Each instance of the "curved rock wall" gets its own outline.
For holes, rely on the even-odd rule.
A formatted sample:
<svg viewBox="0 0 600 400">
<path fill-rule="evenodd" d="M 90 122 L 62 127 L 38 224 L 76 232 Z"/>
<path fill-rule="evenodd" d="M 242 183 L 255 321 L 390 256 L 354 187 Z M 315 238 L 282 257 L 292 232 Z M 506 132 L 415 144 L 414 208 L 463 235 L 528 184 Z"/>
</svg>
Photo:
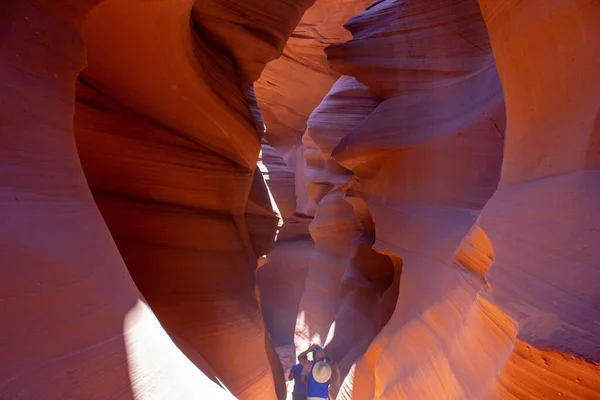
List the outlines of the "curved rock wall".
<svg viewBox="0 0 600 400">
<path fill-rule="evenodd" d="M 310 173 L 307 169 L 302 138 L 309 115 L 340 76 L 329 67 L 323 50 L 327 45 L 341 41 L 349 37 L 342 24 L 354 14 L 361 11 L 368 4 L 368 0 L 344 0 L 340 1 L 318 0 L 304 15 L 285 46 L 282 57 L 269 63 L 255 86 L 259 103 L 267 128 L 265 137 L 267 143 L 263 145 L 264 163 L 269 175 L 275 170 L 276 180 L 269 180 L 268 184 L 281 211 L 284 223 L 278 234 L 278 243 L 264 268 L 258 271 L 261 291 L 269 301 L 263 301 L 263 312 L 268 329 L 277 345 L 285 368 L 295 364 L 294 329 L 289 327 L 295 325 L 298 312 L 298 305 L 303 291 L 313 244 L 308 231 L 308 226 L 315 214 L 315 205 L 306 189 Z M 289 183 L 283 183 L 280 172 L 286 168 L 285 179 Z M 289 186 L 294 186 L 294 193 L 288 190 Z M 294 209 L 289 210 L 287 206 L 293 204 Z M 287 195 L 281 192 L 285 186 Z"/>
<path fill-rule="evenodd" d="M 260 144 L 256 129 L 261 130 L 261 121 L 249 111 L 249 105 L 256 105 L 252 93 L 245 92 L 245 86 L 259 74 L 265 62 L 277 55 L 308 2 L 294 4 L 281 2 L 278 7 L 257 13 L 255 4 L 222 4 L 212 7 L 207 3 L 130 2 L 125 5 L 109 0 L 94 9 L 88 18 L 84 33 L 89 55 L 89 65 L 81 75 L 85 84 L 149 120 L 163 131 L 151 135 L 151 127 L 142 128 L 146 133 L 136 135 L 134 126 L 124 131 L 119 125 L 136 125 L 122 121 L 107 127 L 108 117 L 87 117 L 83 108 L 80 153 L 93 193 L 136 283 L 165 327 L 186 341 L 204 358 L 233 393 L 242 398 L 274 397 L 274 382 L 282 382 L 279 366 L 272 370 L 265 353 L 265 338 L 254 288 L 256 260 L 271 249 L 277 224 L 261 171 L 255 169 Z M 152 43 L 145 40 L 158 29 L 165 34 Z M 90 126 L 87 120 L 102 121 L 100 125 Z M 191 14 L 194 30 L 188 25 Z"/>
<path fill-rule="evenodd" d="M 307 195 L 303 155 L 302 136 L 305 130 L 308 117 L 340 76 L 329 67 L 324 48 L 330 44 L 349 39 L 348 33 L 343 27 L 344 22 L 353 15 L 363 10 L 371 0 L 316 0 L 312 7 L 308 9 L 294 30 L 284 49 L 282 57 L 269 63 L 256 84 L 256 91 L 260 106 L 267 128 L 266 139 L 281 155 L 290 169 L 296 174 L 295 182 L 296 186 L 297 210 L 300 214 L 314 215 L 315 206 Z"/>
<path fill-rule="evenodd" d="M 597 1 L 419 0 L 338 1 L 134 0 L 6 0 L 0 7 L 0 171 L 0 322 L 0 397 L 27 399 L 167 399 L 216 398 L 269 399 L 285 397 L 283 375 L 310 340 L 325 344 L 340 364 L 341 380 L 332 384 L 332 399 L 600 399 L 598 300 L 600 123 L 599 34 L 600 6 Z"/>
<path fill-rule="evenodd" d="M 260 143 L 255 100 L 248 88 L 266 62 L 276 57 L 310 1 L 282 3 L 256 11 L 256 4 L 237 5 L 249 10 L 242 19 L 232 3 L 206 10 L 207 2 L 179 1 L 109 1 L 101 2 L 9 2 L 2 12 L 2 62 L 4 84 L 3 99 L 14 98 L 3 120 L 10 122 L 2 132 L 3 192 L 11 205 L 4 209 L 3 269 L 10 271 L 2 286 L 3 325 L 12 327 L 2 341 L 3 357 L 0 393 L 9 397 L 32 398 L 169 398 L 225 397 L 229 396 L 201 372 L 226 385 L 239 398 L 282 398 L 283 374 L 263 328 L 255 292 L 256 259 L 271 249 L 278 224 L 262 174 L 255 172 Z M 203 19 L 207 15 L 229 27 L 230 36 Z M 30 108 L 37 110 L 37 116 L 25 118 Z M 252 53 L 246 42 L 261 45 Z M 84 179 L 77 152 L 87 175 Z M 37 216 L 25 213 L 35 207 Z M 81 382 L 71 385 L 65 377 Z M 77 147 L 73 138 L 73 115 Z M 26 353 L 18 350 L 29 343 Z"/>
<path fill-rule="evenodd" d="M 366 87 L 350 77 L 341 77 L 308 120 L 304 141 L 308 179 L 307 192 L 317 206 L 314 220 L 310 227 L 311 236 L 315 242 L 315 248 L 310 260 L 306 284 L 299 310 L 300 314 L 296 343 L 299 348 L 304 348 L 312 341 L 328 343 L 330 352 L 340 361 L 340 373 L 345 375 L 354 361 L 365 349 L 389 317 L 379 315 L 382 310 L 390 309 L 382 303 L 387 302 L 395 303 L 395 298 L 384 294 L 390 286 L 393 293 L 397 287 L 394 265 L 388 257 L 379 255 L 370 248 L 374 238 L 370 216 L 364 207 L 356 181 L 350 182 L 352 174 L 333 159 L 330 154 L 338 142 L 378 106 L 381 100 L 372 95 Z"/>
<path fill-rule="evenodd" d="M 350 100 L 336 107 L 339 127 L 348 130 L 331 153 L 340 165 L 355 173 L 348 190 L 359 184 L 359 198 L 345 197 L 353 205 L 364 203 L 374 225 L 374 250 L 403 261 L 397 305 L 391 319 L 348 374 L 337 399 L 404 398 L 597 398 L 599 368 L 585 361 L 597 361 L 594 314 L 598 307 L 593 288 L 593 245 L 598 224 L 593 209 L 598 136 L 596 80 L 589 74 L 599 58 L 593 51 L 580 56 L 576 53 L 592 34 L 600 10 L 591 2 L 551 3 L 539 10 L 529 3 L 512 8 L 507 2 L 481 1 L 485 21 L 475 1 L 388 1 L 378 1 L 346 24 L 355 39 L 326 49 L 332 66 L 341 73 L 353 76 L 383 100 L 364 120 L 350 129 L 346 129 L 344 106 L 352 107 Z M 337 300 L 322 299 L 310 293 L 308 283 L 305 295 L 316 303 L 312 321 L 301 320 L 299 341 L 304 346 L 309 331 L 326 332 L 340 360 L 353 346 L 334 347 L 338 335 L 349 335 L 353 327 L 340 328 L 342 313 L 334 281 L 325 292 Z M 488 28 L 506 96 L 509 125 L 505 128 L 503 96 L 487 32 Z M 310 268 L 313 281 L 336 280 L 327 268 Z M 321 208 L 330 214 L 341 213 L 344 205 L 327 206 L 326 196 L 317 199 L 317 217 Z M 317 243 L 325 227 L 310 230 Z M 362 280 L 377 264 L 372 264 L 358 275 Z M 548 44 L 549 31 L 562 38 Z M 539 72 L 551 63 L 553 72 Z M 570 76 L 571 66 L 581 73 Z M 307 145 L 306 160 L 313 158 Z"/>
<path fill-rule="evenodd" d="M 510 398 L 550 398 L 558 395 L 564 398 L 600 398 L 599 367 L 581 361 L 600 362 L 597 315 L 600 304 L 595 283 L 598 279 L 597 259 L 600 255 L 598 226 L 600 222 L 597 206 L 599 197 L 600 80 L 595 72 L 600 62 L 598 41 L 588 41 L 599 33 L 600 5 L 593 1 L 549 2 L 539 9 L 528 2 L 509 7 L 506 3 L 481 0 L 481 4 L 506 97 L 508 120 L 505 160 L 498 189 L 481 213 L 480 224 L 494 247 L 495 261 L 485 277 L 492 287 L 493 301 L 519 322 L 517 347 L 501 374 L 499 386 L 502 396 Z"/>
<path fill-rule="evenodd" d="M 597 4 L 582 1 L 565 4 L 554 2 L 535 12 L 544 18 L 532 17 L 533 7 L 523 4 L 511 11 L 494 2 L 482 1 L 482 9 L 489 27 L 501 77 L 507 96 L 507 111 L 510 116 L 502 175 L 498 190 L 487 205 L 481 218 L 481 224 L 494 244 L 496 261 L 486 277 L 494 289 L 494 300 L 519 320 L 519 337 L 538 347 L 550 347 L 600 362 L 600 346 L 595 339 L 600 333 L 598 324 L 593 323 L 599 304 L 594 283 L 600 276 L 596 266 L 599 249 L 594 245 L 600 238 L 597 227 L 600 219 L 596 205 L 600 197 L 598 182 L 600 162 L 600 80 L 594 74 L 599 61 L 599 43 L 580 53 L 579 48 L 598 32 L 600 9 Z M 551 31 L 557 36 L 547 44 L 546 33 Z M 521 291 L 510 283 L 516 281 L 529 290 Z M 542 64 L 544 68 L 541 74 L 532 72 Z M 514 68 L 516 54 L 519 54 L 518 68 Z M 569 70 L 579 71 L 572 75 Z"/>
<path fill-rule="evenodd" d="M 0 376 L 0 396 L 4 398 L 39 399 L 121 398 L 172 399 L 190 398 L 207 395 L 217 398 L 232 398 L 185 358 L 164 330 L 134 284 L 89 191 L 78 157 L 73 134 L 73 121 L 76 77 L 84 65 L 85 54 L 80 32 L 82 21 L 94 2 L 3 1 L 0 22 L 0 67 L 2 79 L 0 123 L 0 204 L 0 240 L 1 244 L 0 317 L 2 324 Z"/>
<path fill-rule="evenodd" d="M 503 108 L 502 95 L 484 24 L 476 2 L 408 2 L 384 1 L 374 5 L 346 25 L 355 37 L 349 43 L 328 47 L 327 52 L 334 68 L 343 73 L 352 75 L 383 100 L 364 120 L 355 122 L 328 151 L 340 164 L 353 172 L 361 191 L 354 203 L 367 217 L 367 226 L 373 224 L 371 240 L 361 244 L 393 257 L 387 263 L 393 274 L 376 274 L 376 262 L 367 263 L 368 267 L 349 275 L 367 281 L 373 280 L 369 273 L 394 282 L 394 264 L 403 264 L 395 313 L 367 352 L 351 371 L 340 394 L 341 398 L 377 398 L 381 397 L 432 398 L 449 387 L 462 388 L 458 396 L 478 398 L 487 385 L 485 381 L 469 384 L 470 374 L 465 370 L 461 375 L 448 364 L 464 370 L 471 360 L 467 352 L 455 353 L 467 343 L 465 337 L 485 337 L 492 322 L 486 323 L 481 311 L 472 312 L 480 287 L 464 281 L 459 270 L 452 267 L 453 253 L 475 221 L 478 212 L 492 194 L 499 179 L 503 140 Z M 442 328 L 448 336 L 426 335 L 433 319 L 441 319 L 436 328 Z M 335 334 L 347 334 L 353 330 L 347 323 L 340 328 L 335 318 Z M 369 302 L 366 293 L 360 293 L 353 307 Z M 416 337 L 420 337 L 420 346 L 413 345 L 413 357 L 406 353 Z M 432 365 L 429 359 L 444 360 L 447 367 Z M 457 330 L 465 323 L 475 325 L 458 335 Z M 337 354 L 350 351 L 337 344 Z M 482 362 L 494 367 L 493 356 Z M 438 378 L 440 374 L 456 374 L 449 379 Z M 448 312 L 452 307 L 459 310 L 450 318 Z M 379 320 L 379 324 L 367 342 L 382 328 Z M 337 315 L 341 319 L 344 313 L 342 306 Z M 375 320 L 375 312 L 364 314 Z M 496 342 L 486 344 L 498 348 Z M 483 320 L 477 324 L 472 319 Z"/>
</svg>

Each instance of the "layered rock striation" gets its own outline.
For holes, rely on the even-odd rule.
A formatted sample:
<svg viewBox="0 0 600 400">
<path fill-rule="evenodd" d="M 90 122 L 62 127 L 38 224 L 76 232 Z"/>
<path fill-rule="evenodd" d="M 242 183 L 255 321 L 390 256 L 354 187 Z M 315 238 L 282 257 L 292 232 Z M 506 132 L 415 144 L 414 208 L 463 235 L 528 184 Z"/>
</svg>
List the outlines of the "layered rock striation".
<svg viewBox="0 0 600 400">
<path fill-rule="evenodd" d="M 149 2 L 108 0 L 103 2 L 65 2 L 43 1 L 9 2 L 2 14 L 3 101 L 11 104 L 3 113 L 2 147 L 4 212 L 2 262 L 6 275 L 2 287 L 2 325 L 9 327 L 1 343 L 3 356 L 0 393 L 11 398 L 195 398 L 199 396 L 230 397 L 218 384 L 225 384 L 237 398 L 274 398 L 283 396 L 283 373 L 263 327 L 255 290 L 256 260 L 271 249 L 279 223 L 261 171 L 256 168 L 262 131 L 251 86 L 267 62 L 277 57 L 310 1 L 280 2 L 271 8 L 257 3 L 164 1 Z"/>
<path fill-rule="evenodd" d="M 346 377 L 337 398 L 441 398 L 596 398 L 598 394 L 594 313 L 599 308 L 592 288 L 582 281 L 593 278 L 591 245 L 598 224 L 588 203 L 593 205 L 597 126 L 594 87 L 596 80 L 585 73 L 599 60 L 593 51 L 580 57 L 574 53 L 590 37 L 598 9 L 590 1 L 567 5 L 555 1 L 539 11 L 544 17 L 534 16 L 533 5 L 508 6 L 506 2 L 480 2 L 468 1 L 378 1 L 346 24 L 354 40 L 326 48 L 332 68 L 361 82 L 381 103 L 352 127 L 346 127 L 346 111 L 355 103 L 347 100 L 335 108 L 340 129 L 346 131 L 325 154 L 354 175 L 346 186 L 346 202 L 362 205 L 363 221 L 373 221 L 372 249 L 402 264 L 397 303 L 391 318 Z M 310 294 L 309 280 L 304 293 L 313 315 L 300 322 L 299 344 L 329 332 L 327 341 L 341 360 L 352 352 L 354 343 L 339 346 L 340 338 L 361 330 L 365 323 L 340 328 L 344 306 L 334 281 L 347 282 L 324 265 L 310 269 L 308 279 L 330 283 Z M 344 215 L 344 203 L 332 203 L 317 194 L 316 215 L 327 209 L 329 215 Z M 311 232 L 316 243 L 333 228 L 312 223 Z M 358 275 L 362 280 L 381 267 L 374 261 Z M 351 307 L 356 311 L 369 300 L 363 293 Z M 563 39 L 548 43 L 549 31 L 560 32 Z M 327 195 L 335 193 L 335 185 L 324 179 Z M 533 73 L 550 63 L 555 73 Z M 555 49 L 559 47 L 560 62 L 550 62 Z M 567 63 L 583 73 L 569 76 Z M 312 144 L 309 119 L 305 142 Z M 311 146 L 307 146 L 306 161 L 312 160 Z M 311 117 L 319 118 L 321 111 L 318 107 Z M 340 248 L 339 241 L 325 249 Z M 576 127 L 577 135 L 565 135 Z"/>
<path fill-rule="evenodd" d="M 502 0 L 283 0 L 279 1 L 7 0 L 0 7 L 0 270 L 0 355 L 0 397 L 26 399 L 181 399 L 204 398 L 276 399 L 285 397 L 284 376 L 309 341 L 324 344 L 338 362 L 340 380 L 331 384 L 330 399 L 600 399 L 599 295 L 600 113 L 599 45 L 600 5 L 592 0 L 521 2 Z"/>
</svg>

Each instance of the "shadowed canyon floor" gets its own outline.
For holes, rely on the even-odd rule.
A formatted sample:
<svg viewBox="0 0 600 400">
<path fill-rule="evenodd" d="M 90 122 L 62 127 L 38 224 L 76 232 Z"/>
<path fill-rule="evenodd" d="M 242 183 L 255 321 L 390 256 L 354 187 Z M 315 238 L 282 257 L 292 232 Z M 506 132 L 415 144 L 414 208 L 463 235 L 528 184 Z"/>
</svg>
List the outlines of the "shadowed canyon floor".
<svg viewBox="0 0 600 400">
<path fill-rule="evenodd" d="M 376 0 L 4 0 L 0 8 L 0 398 L 25 400 L 92 399 L 286 399 L 292 388 L 285 378 L 308 343 L 322 344 L 336 361 L 339 377 L 330 384 L 329 399 L 484 400 L 600 399 L 600 27 L 600 2 L 593 0 Z"/>
</svg>

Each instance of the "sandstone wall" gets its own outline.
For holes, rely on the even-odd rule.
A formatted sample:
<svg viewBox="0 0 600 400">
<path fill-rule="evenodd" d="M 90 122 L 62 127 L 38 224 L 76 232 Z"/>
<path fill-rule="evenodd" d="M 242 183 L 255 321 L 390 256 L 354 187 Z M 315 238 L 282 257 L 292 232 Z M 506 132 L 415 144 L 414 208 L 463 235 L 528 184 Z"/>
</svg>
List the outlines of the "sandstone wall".
<svg viewBox="0 0 600 400">
<path fill-rule="evenodd" d="M 215 398 L 272 399 L 285 397 L 284 377 L 299 352 L 312 340 L 327 346 L 338 362 L 342 378 L 332 385 L 331 399 L 600 399 L 599 282 L 600 200 L 600 4 L 593 0 L 548 1 L 472 0 L 280 0 L 153 0 L 5 0 L 0 7 L 0 311 L 0 397 L 26 399 L 170 399 Z"/>
<path fill-rule="evenodd" d="M 251 85 L 267 62 L 279 56 L 286 41 L 311 1 L 254 2 L 133 1 L 41 1 L 4 2 L 1 11 L 3 88 L 2 146 L 3 242 L 2 326 L 8 328 L 1 343 L 3 356 L 0 393 L 11 398 L 135 398 L 177 399 L 204 396 L 229 397 L 213 380 L 224 383 L 238 398 L 274 398 L 284 396 L 282 371 L 263 326 L 255 291 L 256 260 L 271 249 L 279 221 L 260 170 L 255 174 L 262 132 Z"/>
<path fill-rule="evenodd" d="M 473 1 L 387 1 L 378 1 L 346 24 L 354 40 L 326 49 L 332 68 L 366 85 L 372 94 L 383 100 L 367 117 L 348 130 L 345 109 L 355 104 L 348 100 L 336 106 L 333 119 L 346 131 L 329 154 L 354 175 L 346 188 L 360 195 L 345 198 L 353 205 L 364 204 L 374 226 L 373 250 L 402 261 L 397 305 L 391 318 L 347 376 L 337 398 L 449 399 L 454 398 L 598 398 L 597 359 L 595 312 L 598 308 L 593 267 L 597 227 L 594 172 L 598 167 L 597 81 L 591 72 L 599 60 L 596 51 L 579 52 L 597 30 L 599 10 L 593 2 L 547 2 L 541 9 L 529 3 L 494 1 Z M 310 337 L 305 332 L 328 333 L 339 360 L 352 353 L 354 343 L 335 346 L 338 334 L 348 335 L 359 329 L 348 325 L 340 329 L 344 305 L 335 289 L 345 280 L 321 265 L 309 271 L 309 279 L 329 283 L 326 290 L 304 293 L 314 310 L 310 321 L 301 321 L 298 339 L 303 346 Z M 317 199 L 316 214 L 328 208 L 328 215 L 340 214 L 345 207 L 340 201 L 331 207 L 326 196 Z M 331 229 L 312 224 L 311 231 L 316 242 Z M 353 305 L 355 312 L 369 297 L 363 294 Z M 377 263 L 357 276 L 364 279 Z M 311 149 L 307 145 L 306 158 L 311 160 Z"/>
</svg>

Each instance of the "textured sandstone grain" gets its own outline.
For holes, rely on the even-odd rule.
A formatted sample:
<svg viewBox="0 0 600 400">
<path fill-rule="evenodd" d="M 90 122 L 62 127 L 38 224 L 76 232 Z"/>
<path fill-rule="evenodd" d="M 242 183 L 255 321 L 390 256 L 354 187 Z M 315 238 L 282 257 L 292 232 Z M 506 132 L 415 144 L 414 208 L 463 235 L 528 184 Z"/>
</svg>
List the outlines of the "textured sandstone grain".
<svg viewBox="0 0 600 400">
<path fill-rule="evenodd" d="M 384 295 L 389 286 L 392 293 L 397 289 L 398 279 L 394 280 L 395 267 L 388 257 L 380 255 L 371 249 L 374 238 L 369 215 L 360 210 L 358 185 L 354 183 L 353 190 L 348 189 L 352 174 L 331 157 L 331 153 L 340 140 L 365 118 L 380 102 L 366 87 L 350 77 L 341 77 L 309 118 L 303 141 L 306 148 L 305 155 L 308 178 L 307 192 L 316 206 L 315 218 L 309 229 L 315 242 L 315 248 L 311 256 L 304 294 L 300 304 L 301 318 L 297 327 L 297 345 L 302 348 L 312 341 L 327 343 L 328 348 L 340 364 L 341 378 L 345 376 L 354 361 L 366 348 L 390 316 L 384 303 L 395 304 L 395 296 Z M 333 386 L 334 394 L 340 385 L 337 381 Z M 348 201 L 348 196 L 354 197 L 356 202 Z M 375 283 L 382 278 L 382 286 Z"/>
<path fill-rule="evenodd" d="M 598 8 L 591 2 L 549 3 L 540 9 L 530 4 L 510 8 L 507 2 L 481 1 L 506 97 L 509 124 L 500 179 L 504 130 L 502 95 L 483 21 L 475 2 L 382 1 L 347 23 L 355 39 L 327 50 L 333 66 L 342 73 L 352 75 L 384 100 L 360 125 L 342 139 L 332 154 L 342 165 L 354 171 L 376 228 L 375 250 L 402 258 L 404 264 L 395 314 L 346 379 L 338 398 L 594 398 L 599 396 L 592 376 L 599 377 L 600 369 L 575 357 L 597 361 L 597 302 L 593 293 L 595 255 L 592 244 L 598 224 L 594 210 L 598 125 L 596 80 L 588 74 L 599 61 L 595 51 L 574 54 L 598 26 Z M 561 41 L 548 41 L 548 32 L 556 32 Z M 563 351 L 539 350 L 533 346 Z M 572 68 L 582 72 L 570 75 Z"/>
<path fill-rule="evenodd" d="M 600 399 L 599 282 L 600 234 L 600 4 L 593 0 L 548 1 L 474 0 L 218 0 L 22 0 L 4 0 L 0 6 L 0 281 L 0 397 L 26 399 L 163 399 L 233 398 L 266 400 L 285 397 L 283 376 L 309 341 L 325 344 L 340 364 L 341 380 L 332 384 L 332 399 L 516 399 Z"/>
<path fill-rule="evenodd" d="M 231 398 L 188 360 L 174 344 L 145 302 L 132 280 L 91 195 L 79 162 L 73 131 L 76 77 L 84 64 L 84 48 L 79 32 L 82 20 L 93 3 L 11 1 L 2 5 L 0 24 L 2 35 L 0 55 L 2 109 L 0 119 L 0 160 L 2 171 L 0 175 L 0 232 L 2 277 L 0 287 L 0 319 L 2 326 L 0 377 L 0 393 L 7 398 L 38 399 L 122 398 L 169 399 L 193 398 L 202 394 L 220 398 Z"/>
<path fill-rule="evenodd" d="M 93 395 L 105 398 L 196 398 L 200 395 L 227 396 L 197 368 L 215 379 L 215 374 L 240 398 L 275 398 L 275 386 L 281 387 L 282 373 L 263 328 L 254 292 L 255 259 L 271 248 L 278 223 L 261 173 L 254 173 L 260 144 L 256 118 L 246 86 L 259 75 L 261 67 L 247 57 L 265 62 L 276 57 L 309 2 L 261 11 L 261 26 L 271 31 L 275 45 L 264 54 L 245 53 L 229 60 L 207 35 L 200 37 L 188 21 L 207 5 L 190 1 L 110 1 L 102 2 L 9 2 L 2 12 L 4 91 L 7 123 L 2 132 L 3 192 L 7 197 L 5 243 L 10 243 L 2 253 L 3 264 L 10 272 L 3 285 L 3 323 L 11 327 L 3 343 L 2 394 L 27 398 L 88 398 Z M 244 38 L 250 41 L 260 32 L 246 31 Z M 64 378 L 70 373 L 79 384 L 72 385 Z M 85 179 L 76 153 L 78 150 L 86 173 Z M 164 328 L 188 358 L 175 347 Z M 73 137 L 73 114 L 78 146 Z M 76 86 L 76 77 L 88 63 Z M 124 267 L 122 255 L 136 285 Z M 174 387 L 176 377 L 185 381 Z M 18 350 L 29 343 L 24 354 Z"/>
</svg>

